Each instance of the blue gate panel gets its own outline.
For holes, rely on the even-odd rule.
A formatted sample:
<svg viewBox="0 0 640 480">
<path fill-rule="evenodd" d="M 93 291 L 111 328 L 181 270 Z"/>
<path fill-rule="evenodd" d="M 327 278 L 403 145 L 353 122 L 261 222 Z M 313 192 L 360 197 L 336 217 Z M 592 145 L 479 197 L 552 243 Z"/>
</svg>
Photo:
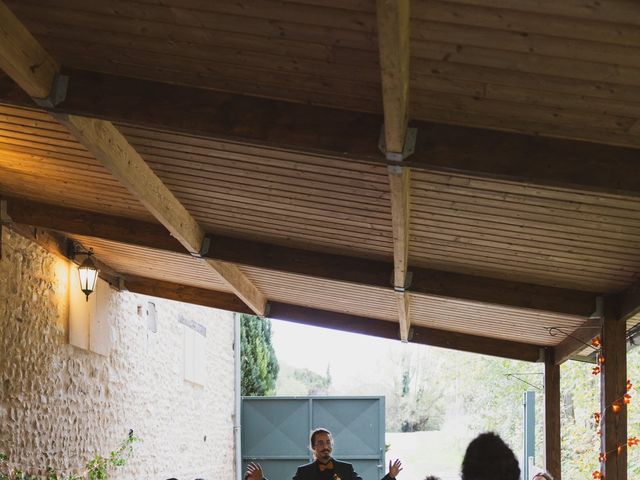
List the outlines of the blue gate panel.
<svg viewBox="0 0 640 480">
<path fill-rule="evenodd" d="M 242 404 L 242 457 L 289 457 L 293 456 L 305 459 L 309 457 L 308 442 L 309 431 L 308 427 L 310 412 L 309 402 L 305 399 L 274 399 L 267 402 L 245 399 Z"/>
<path fill-rule="evenodd" d="M 314 428 L 324 426 L 332 432 L 336 445 L 334 454 L 337 458 L 371 456 L 378 460 L 380 453 L 380 440 L 381 436 L 380 413 L 380 399 L 359 398 L 313 400 L 313 416 L 312 421 Z"/>
<path fill-rule="evenodd" d="M 312 461 L 313 457 L 309 445 L 309 435 L 312 429 L 324 427 L 331 431 L 335 440 L 334 458 L 352 463 L 355 469 L 364 480 L 379 480 L 384 474 L 384 397 L 243 397 L 241 416 L 241 452 L 244 471 L 248 462 L 255 460 L 261 464 L 266 477 L 272 480 L 291 480 L 298 466 Z"/>
</svg>

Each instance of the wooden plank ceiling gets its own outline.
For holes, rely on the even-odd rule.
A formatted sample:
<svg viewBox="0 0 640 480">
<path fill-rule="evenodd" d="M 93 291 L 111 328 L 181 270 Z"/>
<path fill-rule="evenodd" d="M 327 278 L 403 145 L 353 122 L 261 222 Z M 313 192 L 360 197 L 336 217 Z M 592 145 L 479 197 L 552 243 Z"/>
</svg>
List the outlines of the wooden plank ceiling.
<svg viewBox="0 0 640 480">
<path fill-rule="evenodd" d="M 270 307 L 287 319 L 412 340 L 467 350 L 537 361 L 539 347 L 554 347 L 566 354 L 563 338 L 548 335 L 549 326 L 574 331 L 588 319 L 599 294 L 619 304 L 630 329 L 640 305 L 640 185 L 637 174 L 640 113 L 640 4 L 619 0 L 601 4 L 588 1 L 428 0 L 395 2 L 359 0 L 250 0 L 239 2 L 192 0 L 5 0 L 11 12 L 0 18 L 20 43 L 15 51 L 1 52 L 5 70 L 19 86 L 0 77 L 0 192 L 18 221 L 64 232 L 69 238 L 95 250 L 99 259 L 141 291 L 195 301 L 208 291 L 206 304 L 233 309 L 233 293 L 254 313 Z M 66 100 L 54 108 L 37 108 L 24 93 L 41 98 L 59 69 L 70 76 Z M 122 160 L 149 172 L 135 181 L 113 167 Z M 416 153 L 404 160 L 408 125 L 418 127 Z M 94 138 L 76 125 L 94 125 L 81 117 L 100 118 Z M 206 232 L 214 246 L 199 259 L 199 240 Z M 166 202 L 184 213 L 173 221 L 160 211 Z M 40 56 L 52 70 L 36 76 Z M 187 222 L 193 227 L 192 240 L 180 238 Z M 386 145 L 382 154 L 377 147 L 381 133 Z M 172 241 L 160 222 L 183 244 Z M 233 251 L 234 240 L 247 248 Z M 31 207 L 50 214 L 29 213 Z"/>
<path fill-rule="evenodd" d="M 546 0 L 515 2 L 507 0 L 424 0 L 411 2 L 411 112 L 414 119 L 485 127 L 640 147 L 640 61 L 636 52 L 640 39 L 640 17 L 634 2 L 619 0 L 600 4 L 585 0 L 569 2 Z M 13 0 L 6 2 L 42 44 L 63 65 L 123 75 L 370 112 L 382 112 L 378 63 L 375 1 L 358 0 L 321 1 L 317 0 L 218 2 L 171 0 L 153 1 Z"/>
</svg>

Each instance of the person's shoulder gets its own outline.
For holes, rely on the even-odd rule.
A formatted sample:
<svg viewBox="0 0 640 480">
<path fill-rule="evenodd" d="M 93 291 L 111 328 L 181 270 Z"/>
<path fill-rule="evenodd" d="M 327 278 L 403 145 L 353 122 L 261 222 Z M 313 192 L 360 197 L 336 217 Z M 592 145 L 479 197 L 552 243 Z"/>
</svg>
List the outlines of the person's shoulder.
<svg viewBox="0 0 640 480">
<path fill-rule="evenodd" d="M 349 468 L 353 469 L 353 465 L 350 463 L 337 460 L 334 459 L 333 462 L 334 463 L 334 467 Z"/>
<path fill-rule="evenodd" d="M 302 465 L 298 466 L 298 470 L 303 470 L 313 468 L 315 465 L 315 461 Z"/>
</svg>

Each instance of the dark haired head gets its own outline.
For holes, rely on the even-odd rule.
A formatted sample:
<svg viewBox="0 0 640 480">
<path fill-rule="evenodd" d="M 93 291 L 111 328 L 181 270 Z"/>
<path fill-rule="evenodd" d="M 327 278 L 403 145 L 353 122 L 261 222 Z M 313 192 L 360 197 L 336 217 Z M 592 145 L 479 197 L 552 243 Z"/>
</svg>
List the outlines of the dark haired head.
<svg viewBox="0 0 640 480">
<path fill-rule="evenodd" d="M 467 448 L 462 465 L 462 472 L 461 476 L 462 480 L 519 480 L 520 474 L 520 469 L 516 458 L 513 452 L 499 436 L 491 431 L 480 435 L 471 442 Z"/>
<path fill-rule="evenodd" d="M 426 476 L 424 480 L 441 480 L 440 477 L 435 476 L 431 475 L 427 476 Z"/>
<path fill-rule="evenodd" d="M 332 435 L 331 432 L 324 428 L 317 428 L 312 431 L 310 437 L 310 446 L 313 450 L 313 448 L 315 444 L 315 439 L 318 434 L 326 434 L 330 436 L 332 439 Z"/>
</svg>

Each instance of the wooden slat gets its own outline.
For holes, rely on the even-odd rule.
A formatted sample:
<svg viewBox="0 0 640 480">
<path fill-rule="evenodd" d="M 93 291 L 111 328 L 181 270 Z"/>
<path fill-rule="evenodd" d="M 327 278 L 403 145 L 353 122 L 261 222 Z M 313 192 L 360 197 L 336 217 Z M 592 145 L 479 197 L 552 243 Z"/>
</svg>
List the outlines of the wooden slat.
<svg viewBox="0 0 640 480">
<path fill-rule="evenodd" d="M 6 72 L 29 96 L 36 98 L 45 98 L 49 96 L 54 80 L 59 68 L 57 63 L 44 49 L 4 3 L 0 0 L 0 68 Z"/>
<path fill-rule="evenodd" d="M 326 254 L 229 237 L 214 234 L 207 258 L 243 265 L 248 265 L 278 271 L 390 289 L 389 279 L 393 268 L 390 263 L 345 256 Z M 468 300 L 517 308 L 537 310 L 586 317 L 592 313 L 595 303 L 594 295 L 586 292 L 491 279 L 428 269 L 414 269 L 411 292 Z M 150 248 L 167 248 L 166 232 L 157 238 L 151 232 L 160 227 L 120 218 L 88 213 L 20 200 L 8 200 L 8 212 L 17 222 L 108 239 L 115 236 L 120 241 L 146 246 Z M 93 222 L 78 221 L 83 215 L 93 216 Z M 134 234 L 137 230 L 148 232 L 144 237 Z M 124 223 L 128 224 L 128 228 L 122 228 Z"/>
<path fill-rule="evenodd" d="M 554 350 L 549 348 L 545 350 L 544 391 L 544 433 L 545 467 L 548 472 L 553 476 L 554 480 L 561 480 L 561 419 L 560 376 L 560 368 L 554 357 Z"/>
<path fill-rule="evenodd" d="M 554 313 L 540 312 L 531 310 L 515 309 L 505 306 L 420 294 L 411 292 L 412 325 L 486 336 L 511 341 L 517 341 L 546 346 L 553 346 L 561 342 L 562 338 L 549 336 L 547 329 L 552 326 L 561 327 L 570 332 L 582 323 L 582 318 Z"/>
</svg>

